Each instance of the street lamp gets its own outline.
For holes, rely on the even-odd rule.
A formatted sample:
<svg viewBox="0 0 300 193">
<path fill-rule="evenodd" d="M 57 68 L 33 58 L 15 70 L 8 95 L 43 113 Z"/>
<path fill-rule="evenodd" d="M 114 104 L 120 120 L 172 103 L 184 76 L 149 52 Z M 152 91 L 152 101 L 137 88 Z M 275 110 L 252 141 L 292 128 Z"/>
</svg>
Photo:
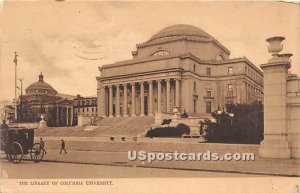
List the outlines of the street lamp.
<svg viewBox="0 0 300 193">
<path fill-rule="evenodd" d="M 234 115 L 234 114 L 232 113 L 227 114 L 230 116 L 231 120 L 231 124 L 232 126 L 232 122 Z"/>
<path fill-rule="evenodd" d="M 218 115 L 218 120 L 219 126 L 221 121 L 221 116 L 220 116 L 223 112 L 220 110 L 218 110 L 217 113 L 219 116 Z"/>
</svg>

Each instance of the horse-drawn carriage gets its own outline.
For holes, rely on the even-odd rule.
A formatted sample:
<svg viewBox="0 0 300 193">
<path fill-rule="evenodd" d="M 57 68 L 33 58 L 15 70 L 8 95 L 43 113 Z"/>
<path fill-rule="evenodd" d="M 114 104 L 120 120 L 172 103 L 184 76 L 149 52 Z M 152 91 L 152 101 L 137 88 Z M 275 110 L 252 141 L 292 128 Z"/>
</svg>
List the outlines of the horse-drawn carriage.
<svg viewBox="0 0 300 193">
<path fill-rule="evenodd" d="M 23 127 L 12 127 L 10 128 L 1 130 L 1 150 L 5 152 L 6 156 L 6 158 L 16 164 L 16 163 L 20 163 L 26 154 L 30 154 L 30 156 L 31 160 L 37 163 L 41 161 L 43 158 L 45 152 L 43 147 L 42 147 L 40 143 L 34 143 L 34 129 L 27 128 Z"/>
</svg>

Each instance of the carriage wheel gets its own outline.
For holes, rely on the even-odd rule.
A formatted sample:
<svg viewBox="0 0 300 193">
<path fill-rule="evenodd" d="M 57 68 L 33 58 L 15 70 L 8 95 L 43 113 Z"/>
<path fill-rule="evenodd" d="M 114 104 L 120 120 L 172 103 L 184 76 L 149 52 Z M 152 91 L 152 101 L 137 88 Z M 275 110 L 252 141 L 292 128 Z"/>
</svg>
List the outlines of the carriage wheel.
<svg viewBox="0 0 300 193">
<path fill-rule="evenodd" d="M 19 142 L 14 142 L 12 143 L 11 143 L 9 148 L 8 159 L 14 163 L 17 164 L 21 162 L 23 155 L 23 149 Z"/>
<path fill-rule="evenodd" d="M 30 154 L 32 161 L 34 161 L 36 163 L 40 162 L 43 158 L 45 152 L 40 143 L 35 143 L 33 146 L 31 152 L 30 150 Z"/>
</svg>

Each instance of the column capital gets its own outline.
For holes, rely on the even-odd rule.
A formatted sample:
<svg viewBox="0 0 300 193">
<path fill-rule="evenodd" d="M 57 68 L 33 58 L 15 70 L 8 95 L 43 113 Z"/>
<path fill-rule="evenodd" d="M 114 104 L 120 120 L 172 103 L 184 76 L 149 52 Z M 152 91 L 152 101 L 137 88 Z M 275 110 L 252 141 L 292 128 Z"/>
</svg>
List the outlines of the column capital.
<svg viewBox="0 0 300 193">
<path fill-rule="evenodd" d="M 146 82 L 149 84 L 153 84 L 153 81 L 151 80 Z"/>
<path fill-rule="evenodd" d="M 115 84 L 117 85 L 113 85 L 116 87 L 120 87 L 120 84 Z"/>
<path fill-rule="evenodd" d="M 142 85 L 143 83 L 144 85 L 145 81 L 140 81 L 142 82 L 138 82 L 138 84 Z"/>
<path fill-rule="evenodd" d="M 131 86 L 135 86 L 136 83 L 134 82 L 135 83 L 130 83 Z"/>
<path fill-rule="evenodd" d="M 161 83 L 163 81 L 160 79 L 155 81 Z"/>
<path fill-rule="evenodd" d="M 171 82 L 169 81 L 172 79 L 168 78 L 164 80 L 167 82 Z"/>
<path fill-rule="evenodd" d="M 108 88 L 112 88 L 113 85 L 107 85 Z"/>
</svg>

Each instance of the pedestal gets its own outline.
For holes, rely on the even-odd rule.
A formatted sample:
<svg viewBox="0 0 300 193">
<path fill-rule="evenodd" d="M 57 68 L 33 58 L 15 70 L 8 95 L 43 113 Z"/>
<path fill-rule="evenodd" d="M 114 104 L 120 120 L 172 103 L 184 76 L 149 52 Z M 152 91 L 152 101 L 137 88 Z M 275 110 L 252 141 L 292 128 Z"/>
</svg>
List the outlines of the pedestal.
<svg viewBox="0 0 300 193">
<path fill-rule="evenodd" d="M 291 158 L 291 151 L 289 142 L 282 136 L 281 139 L 266 139 L 261 142 L 259 150 L 259 156 L 265 158 Z"/>
</svg>

